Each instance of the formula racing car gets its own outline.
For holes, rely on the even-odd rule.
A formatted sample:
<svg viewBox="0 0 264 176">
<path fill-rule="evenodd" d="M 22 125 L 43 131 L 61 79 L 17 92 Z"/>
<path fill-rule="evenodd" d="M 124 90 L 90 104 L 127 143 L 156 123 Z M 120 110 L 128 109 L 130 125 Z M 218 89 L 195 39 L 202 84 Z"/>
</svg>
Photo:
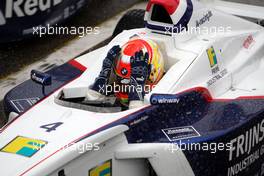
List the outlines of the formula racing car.
<svg viewBox="0 0 264 176">
<path fill-rule="evenodd" d="M 83 55 L 45 73 L 32 70 L 31 79 L 13 89 L 5 96 L 4 105 L 9 121 L 0 131 L 0 175 L 7 176 L 27 175 L 34 176 L 79 176 L 83 175 L 96 176 L 197 176 L 227 175 L 260 176 L 264 174 L 264 29 L 261 25 L 264 15 L 264 9 L 260 7 L 220 1 L 192 0 L 150 0 L 144 13 L 140 10 L 131 12 L 124 17 L 132 20 L 125 20 L 117 26 L 117 33 L 108 45 Z M 123 45 L 130 37 L 135 35 L 147 39 L 151 39 L 159 45 L 164 56 L 165 74 L 152 91 L 145 95 L 143 105 L 139 108 L 124 110 L 110 101 L 98 102 L 86 102 L 85 98 L 88 87 L 92 85 L 101 68 L 103 60 L 109 49 L 115 45 Z"/>
</svg>

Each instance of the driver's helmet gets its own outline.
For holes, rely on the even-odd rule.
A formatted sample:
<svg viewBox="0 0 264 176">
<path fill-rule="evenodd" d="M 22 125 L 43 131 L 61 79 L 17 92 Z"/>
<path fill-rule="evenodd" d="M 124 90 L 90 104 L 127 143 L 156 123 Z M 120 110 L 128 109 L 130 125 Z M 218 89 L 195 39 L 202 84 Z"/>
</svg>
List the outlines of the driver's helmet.
<svg viewBox="0 0 264 176">
<path fill-rule="evenodd" d="M 149 55 L 150 73 L 150 75 L 146 82 L 146 85 L 150 85 L 147 87 L 151 88 L 158 83 L 158 82 L 162 77 L 164 73 L 164 63 L 162 54 L 159 49 L 158 45 L 153 41 L 148 39 L 143 39 L 139 37 L 138 37 L 131 39 L 125 44 L 122 47 L 121 53 L 115 61 L 114 68 L 114 72 L 116 76 L 116 82 L 119 84 L 123 85 L 122 87 L 126 87 L 124 85 L 129 85 L 130 82 L 131 70 L 130 60 L 131 56 L 134 56 L 135 52 L 141 51 L 142 49 L 144 56 L 147 51 Z M 122 103 L 120 104 L 127 105 L 128 103 L 128 92 L 126 92 L 130 89 L 121 89 L 121 91 L 115 93 L 117 98 Z"/>
</svg>

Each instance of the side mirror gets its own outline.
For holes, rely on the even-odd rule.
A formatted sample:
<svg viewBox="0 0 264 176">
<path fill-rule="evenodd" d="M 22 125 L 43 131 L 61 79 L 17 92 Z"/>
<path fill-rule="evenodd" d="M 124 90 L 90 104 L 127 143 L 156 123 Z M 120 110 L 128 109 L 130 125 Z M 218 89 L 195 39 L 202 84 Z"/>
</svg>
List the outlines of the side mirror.
<svg viewBox="0 0 264 176">
<path fill-rule="evenodd" d="M 32 70 L 31 73 L 31 80 L 38 84 L 42 85 L 42 92 L 45 96 L 45 86 L 50 86 L 52 83 L 52 79 L 51 75 L 35 70 Z"/>
</svg>

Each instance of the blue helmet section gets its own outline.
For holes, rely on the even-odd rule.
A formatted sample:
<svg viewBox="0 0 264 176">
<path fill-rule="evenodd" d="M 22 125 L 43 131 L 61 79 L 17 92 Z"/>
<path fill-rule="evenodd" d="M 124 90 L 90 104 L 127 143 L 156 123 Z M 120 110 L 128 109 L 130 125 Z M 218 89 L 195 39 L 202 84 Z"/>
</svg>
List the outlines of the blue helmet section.
<svg viewBox="0 0 264 176">
<path fill-rule="evenodd" d="M 87 0 L 18 0 L 0 0 L 0 43 L 12 41 L 21 39 L 27 37 L 32 36 L 34 31 L 33 28 L 34 27 L 40 26 L 55 25 L 60 23 L 75 13 L 82 7 L 85 5 Z"/>
</svg>

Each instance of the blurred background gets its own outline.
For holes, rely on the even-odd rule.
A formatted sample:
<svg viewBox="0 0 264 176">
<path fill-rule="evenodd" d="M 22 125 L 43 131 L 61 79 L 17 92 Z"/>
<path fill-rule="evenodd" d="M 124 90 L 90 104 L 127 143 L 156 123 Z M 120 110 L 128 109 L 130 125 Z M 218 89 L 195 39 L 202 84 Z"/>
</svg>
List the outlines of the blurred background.
<svg viewBox="0 0 264 176">
<path fill-rule="evenodd" d="M 53 8 L 51 6 L 50 12 L 46 11 L 40 12 L 28 17 L 23 11 L 25 17 L 8 18 L 5 25 L 0 25 L 0 80 L 4 78 L 13 72 L 17 72 L 26 65 L 38 60 L 57 50 L 59 48 L 65 45 L 72 40 L 80 38 L 77 35 L 48 35 L 40 37 L 36 36 L 32 38 L 32 31 L 29 30 L 34 26 L 38 25 L 40 20 L 44 21 L 43 25 L 52 23 L 60 25 L 58 26 L 79 27 L 92 27 L 96 26 L 119 13 L 120 12 L 125 10 L 141 0 L 65 0 L 58 0 L 56 1 L 63 1 Z M 4 15 L 5 10 L 8 10 L 3 3 L 6 0 L 0 1 L 0 7 Z M 58 17 L 60 12 L 64 16 L 56 19 L 57 15 Z M 47 1 L 55 2 L 56 0 L 48 0 Z M 16 16 L 15 10 L 12 16 Z M 56 18 L 55 22 L 51 21 Z"/>
</svg>

